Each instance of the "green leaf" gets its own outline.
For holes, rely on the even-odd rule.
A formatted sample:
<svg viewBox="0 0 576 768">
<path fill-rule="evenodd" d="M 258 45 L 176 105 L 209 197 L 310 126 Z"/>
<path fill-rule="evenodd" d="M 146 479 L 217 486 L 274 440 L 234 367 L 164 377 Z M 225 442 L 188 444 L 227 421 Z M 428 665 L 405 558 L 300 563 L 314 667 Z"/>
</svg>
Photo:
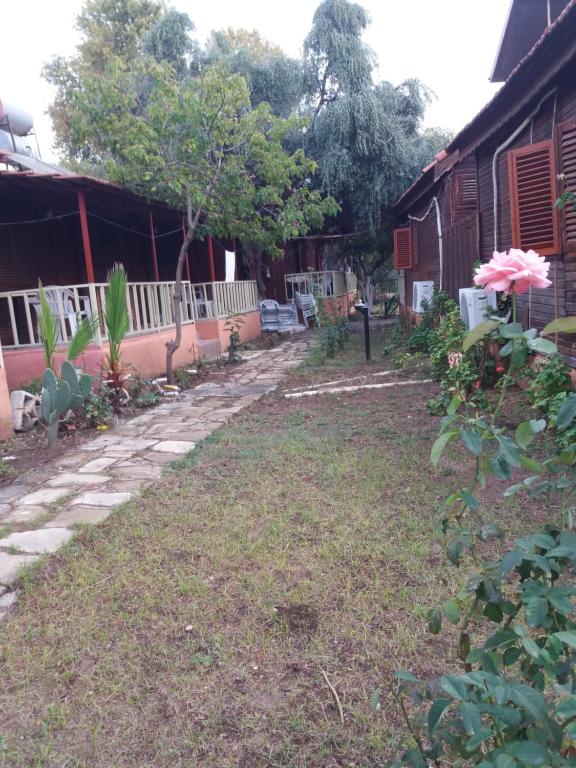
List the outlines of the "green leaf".
<svg viewBox="0 0 576 768">
<path fill-rule="evenodd" d="M 480 710 L 474 703 L 468 702 L 463 702 L 461 705 L 461 714 L 464 725 L 467 734 L 472 735 L 479 733 L 482 727 L 482 720 Z"/>
<path fill-rule="evenodd" d="M 456 395 L 454 395 L 451 400 L 447 408 L 447 414 L 451 416 L 455 415 L 459 408 L 462 403 L 461 399 Z"/>
<path fill-rule="evenodd" d="M 475 327 L 465 338 L 463 344 L 463 351 L 466 352 L 479 341 L 501 325 L 500 321 L 494 320 L 486 320 Z"/>
<path fill-rule="evenodd" d="M 511 339 L 520 338 L 523 334 L 523 329 L 521 323 L 508 323 L 500 326 L 500 334 L 502 338 Z"/>
<path fill-rule="evenodd" d="M 455 437 L 459 433 L 455 430 L 441 434 L 434 443 L 431 450 L 431 461 L 434 467 L 437 467 L 445 448 L 449 441 Z"/>
<path fill-rule="evenodd" d="M 556 428 L 562 430 L 571 424 L 576 415 L 576 393 L 572 393 L 566 398 L 559 409 L 556 419 Z"/>
<path fill-rule="evenodd" d="M 510 690 L 510 699 L 529 714 L 536 720 L 545 720 L 547 716 L 547 705 L 543 696 L 536 690 L 526 685 L 519 684 L 514 686 Z"/>
<path fill-rule="evenodd" d="M 494 736 L 494 732 L 489 728 L 480 728 L 482 729 L 469 739 L 465 746 L 467 752 L 472 752 L 476 751 L 479 746 L 485 741 Z"/>
<path fill-rule="evenodd" d="M 537 473 L 542 474 L 546 471 L 544 466 L 531 457 L 521 454 L 520 457 L 520 463 L 523 468 L 529 471 Z"/>
<path fill-rule="evenodd" d="M 431 633 L 437 635 L 441 631 L 442 617 L 441 612 L 439 608 L 432 608 L 428 613 L 428 628 Z"/>
<path fill-rule="evenodd" d="M 467 689 L 465 684 L 462 680 L 455 676 L 444 675 L 440 681 L 441 688 L 453 698 L 463 701 L 467 698 Z"/>
<path fill-rule="evenodd" d="M 412 673 L 408 671 L 403 670 L 395 671 L 395 676 L 397 679 L 409 682 L 419 682 L 419 679 Z"/>
<path fill-rule="evenodd" d="M 479 433 L 474 430 L 461 428 L 460 433 L 462 441 L 467 449 L 474 455 L 478 456 L 482 453 L 483 443 L 482 439 Z"/>
<path fill-rule="evenodd" d="M 99 327 L 99 320 L 98 315 L 89 318 L 85 318 L 80 322 L 74 335 L 70 341 L 67 352 L 67 358 L 70 362 L 76 359 L 83 353 L 93 340 Z"/>
<path fill-rule="evenodd" d="M 576 696 L 568 696 L 562 699 L 556 706 L 556 712 L 560 719 L 565 720 L 576 717 Z"/>
<path fill-rule="evenodd" d="M 516 430 L 515 436 L 517 444 L 524 450 L 527 448 L 534 438 L 534 434 L 529 421 L 524 421 L 519 424 Z"/>
<path fill-rule="evenodd" d="M 553 637 L 557 638 L 558 640 L 572 648 L 576 648 L 576 632 L 564 631 L 554 633 Z"/>
<path fill-rule="evenodd" d="M 428 713 L 428 730 L 430 735 L 432 737 L 448 708 L 452 705 L 453 701 L 454 700 L 442 698 L 435 701 L 431 706 Z"/>
<path fill-rule="evenodd" d="M 525 607 L 526 620 L 529 627 L 535 627 L 540 626 L 548 614 L 548 601 L 543 598 L 534 598 L 529 600 Z"/>
<path fill-rule="evenodd" d="M 499 457 L 503 458 L 507 463 L 513 467 L 520 467 L 520 456 L 518 448 L 515 442 L 511 438 L 504 436 L 498 436 L 497 440 L 500 446 Z"/>
<path fill-rule="evenodd" d="M 455 599 L 450 599 L 443 603 L 442 608 L 444 614 L 449 622 L 455 625 L 459 624 L 460 618 L 460 607 L 459 602 Z"/>
<path fill-rule="evenodd" d="M 479 506 L 479 502 L 470 492 L 464 489 L 459 492 L 460 499 L 464 502 L 465 506 L 471 509 L 477 509 Z"/>
<path fill-rule="evenodd" d="M 545 326 L 541 333 L 542 336 L 549 335 L 555 333 L 576 333 L 576 316 L 567 316 L 569 317 L 557 318 Z"/>
<path fill-rule="evenodd" d="M 549 764 L 550 753 L 542 746 L 536 742 L 530 741 L 523 741 L 519 742 L 514 742 L 507 747 L 508 751 L 517 759 L 531 766 L 541 766 Z"/>
<path fill-rule="evenodd" d="M 528 341 L 528 347 L 533 351 L 541 354 L 548 355 L 553 355 L 557 353 L 557 349 L 556 344 L 549 340 L 541 337 L 537 337 Z"/>
<path fill-rule="evenodd" d="M 378 709 L 381 693 L 381 689 L 379 686 L 374 692 L 370 700 L 370 710 L 374 713 L 376 713 Z"/>
</svg>

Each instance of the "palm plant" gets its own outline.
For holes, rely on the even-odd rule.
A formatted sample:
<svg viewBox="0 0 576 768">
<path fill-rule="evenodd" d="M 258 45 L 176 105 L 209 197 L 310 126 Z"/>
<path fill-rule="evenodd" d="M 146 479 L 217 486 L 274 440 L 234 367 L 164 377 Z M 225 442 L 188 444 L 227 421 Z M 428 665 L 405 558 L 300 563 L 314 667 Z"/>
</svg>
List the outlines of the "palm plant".
<svg viewBox="0 0 576 768">
<path fill-rule="evenodd" d="M 106 303 L 104 311 L 104 318 L 108 336 L 109 346 L 109 351 L 106 357 L 106 369 L 107 378 L 113 392 L 113 403 L 115 407 L 119 407 L 124 391 L 124 382 L 126 378 L 125 370 L 122 362 L 121 345 L 129 328 L 129 317 L 126 296 L 126 273 L 123 265 L 116 263 L 107 274 L 108 288 L 106 292 Z"/>
<path fill-rule="evenodd" d="M 54 355 L 58 342 L 58 321 L 52 311 L 41 282 L 39 282 L 39 294 L 40 308 L 38 320 L 38 330 L 44 352 L 46 368 L 54 369 Z M 67 356 L 67 361 L 74 361 L 83 353 L 92 341 L 98 329 L 98 316 L 81 319 L 68 345 Z"/>
<path fill-rule="evenodd" d="M 41 282 L 39 282 L 39 293 L 40 309 L 38 319 L 38 331 L 44 352 L 46 368 L 53 368 L 53 357 L 56 349 L 58 336 L 56 319 L 53 315 L 43 287 Z"/>
</svg>

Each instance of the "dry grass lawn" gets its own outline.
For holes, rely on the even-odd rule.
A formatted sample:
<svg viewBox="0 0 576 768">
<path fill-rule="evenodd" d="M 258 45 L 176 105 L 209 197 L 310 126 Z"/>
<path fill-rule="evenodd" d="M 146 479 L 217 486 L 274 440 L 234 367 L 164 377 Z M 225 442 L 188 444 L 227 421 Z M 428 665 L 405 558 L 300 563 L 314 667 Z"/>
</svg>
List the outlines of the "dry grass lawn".
<svg viewBox="0 0 576 768">
<path fill-rule="evenodd" d="M 287 401 L 278 394 L 265 398 L 218 432 L 142 497 L 118 510 L 99 528 L 81 531 L 73 543 L 22 579 L 22 596 L 17 609 L 0 629 L 0 765 L 16 768 L 341 768 L 383 766 L 398 744 L 402 727 L 393 693 L 393 671 L 406 667 L 426 675 L 437 675 L 451 663 L 449 638 L 432 638 L 425 630 L 426 611 L 448 593 L 459 572 L 445 569 L 441 546 L 434 538 L 435 508 L 457 480 L 454 470 L 431 471 L 428 453 L 438 425 L 424 408 L 436 385 L 413 386 Z M 348 350 L 337 360 L 320 367 L 306 366 L 288 377 L 287 387 L 363 373 L 361 337 L 356 334 Z M 370 712 L 369 699 L 378 685 L 384 686 L 382 707 L 375 716 Z M 507 509 L 504 521 L 512 532 L 521 528 L 517 507 Z M 337 691 L 343 712 L 343 722 L 322 670 Z M 376 356 L 384 340 L 375 337 Z M 383 359 L 370 370 L 387 367 Z"/>
</svg>

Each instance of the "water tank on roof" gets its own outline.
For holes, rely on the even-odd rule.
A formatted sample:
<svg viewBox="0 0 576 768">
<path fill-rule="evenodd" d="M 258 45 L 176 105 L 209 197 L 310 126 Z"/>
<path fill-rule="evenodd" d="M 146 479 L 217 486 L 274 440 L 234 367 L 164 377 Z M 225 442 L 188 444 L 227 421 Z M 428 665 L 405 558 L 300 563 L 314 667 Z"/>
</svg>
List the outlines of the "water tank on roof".
<svg viewBox="0 0 576 768">
<path fill-rule="evenodd" d="M 0 99 L 0 126 L 5 130 L 11 130 L 14 135 L 19 136 L 26 136 L 32 130 L 33 124 L 33 118 L 30 112 L 6 100 Z"/>
</svg>

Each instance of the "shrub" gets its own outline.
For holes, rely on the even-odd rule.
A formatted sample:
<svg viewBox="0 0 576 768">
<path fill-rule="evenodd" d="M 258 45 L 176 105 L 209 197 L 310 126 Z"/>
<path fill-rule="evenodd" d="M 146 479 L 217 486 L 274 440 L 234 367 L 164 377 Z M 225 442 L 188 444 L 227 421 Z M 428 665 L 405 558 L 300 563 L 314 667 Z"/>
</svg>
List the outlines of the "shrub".
<svg viewBox="0 0 576 768">
<path fill-rule="evenodd" d="M 443 292 L 441 291 L 435 293 L 431 302 L 423 301 L 423 312 L 420 319 L 420 323 L 413 330 L 408 340 L 408 347 L 413 351 L 430 352 L 430 346 L 434 336 L 435 330 L 442 318 L 446 313 L 458 309 L 454 301 Z"/>
<path fill-rule="evenodd" d="M 511 358 L 509 369 L 503 377 L 500 397 L 492 414 L 477 415 L 456 395 L 452 400 L 431 452 L 432 463 L 437 466 L 447 445 L 456 441 L 473 459 L 472 479 L 448 495 L 439 511 L 438 528 L 446 538 L 446 555 L 451 566 L 470 568 L 459 592 L 429 612 L 429 630 L 438 635 L 445 620 L 458 628 L 457 655 L 464 672 L 444 675 L 438 680 L 421 681 L 408 672 L 398 672 L 400 705 L 412 742 L 393 766 L 445 766 L 491 768 L 564 767 L 576 765 L 576 588 L 573 577 L 576 549 L 574 495 L 576 491 L 576 444 L 538 461 L 529 452 L 530 444 L 548 426 L 545 419 L 524 420 L 511 435 L 497 423 L 506 393 L 531 353 L 555 354 L 555 346 L 532 331 L 524 331 L 515 320 L 515 299 L 513 295 L 513 323 L 497 325 L 490 322 L 470 333 L 463 346 L 464 351 L 479 341 L 481 335 L 496 332 L 503 343 L 500 355 Z M 494 559 L 492 540 L 503 536 L 496 524 L 484 522 L 476 489 L 493 479 L 511 481 L 514 474 L 515 482 L 504 491 L 504 498 L 526 494 L 546 504 L 548 522 L 538 530 L 524 534 L 509 550 Z M 556 429 L 565 436 L 576 427 L 576 395 L 561 391 L 551 394 L 565 380 L 562 365 L 554 358 L 533 389 L 534 394 L 548 405 L 557 398 L 560 403 L 555 418 Z M 415 717 L 410 717 L 404 700 L 409 696 L 416 705 Z M 378 691 L 371 700 L 374 709 L 378 703 Z M 518 479 L 523 469 L 529 475 Z"/>
<path fill-rule="evenodd" d="M 104 390 L 104 393 L 91 392 L 81 409 L 84 416 L 89 424 L 95 427 L 105 425 L 109 422 L 112 414 L 112 407 L 107 393 Z"/>
<path fill-rule="evenodd" d="M 441 382 L 441 394 L 428 403 L 428 410 L 435 415 L 443 415 L 451 399 L 456 395 L 462 400 L 477 407 L 486 407 L 486 398 L 481 389 L 482 383 L 487 381 L 488 374 L 493 368 L 493 363 L 487 361 L 482 341 L 465 353 L 461 352 L 466 331 L 457 306 L 452 302 L 453 306 L 448 305 L 437 327 L 431 332 L 428 344 L 433 378 Z"/>
<path fill-rule="evenodd" d="M 530 402 L 533 407 L 545 414 L 549 414 L 551 402 L 561 393 L 568 392 L 571 388 L 570 368 L 558 354 L 547 359 L 536 371 L 529 368 L 531 379 L 526 391 Z"/>
</svg>

